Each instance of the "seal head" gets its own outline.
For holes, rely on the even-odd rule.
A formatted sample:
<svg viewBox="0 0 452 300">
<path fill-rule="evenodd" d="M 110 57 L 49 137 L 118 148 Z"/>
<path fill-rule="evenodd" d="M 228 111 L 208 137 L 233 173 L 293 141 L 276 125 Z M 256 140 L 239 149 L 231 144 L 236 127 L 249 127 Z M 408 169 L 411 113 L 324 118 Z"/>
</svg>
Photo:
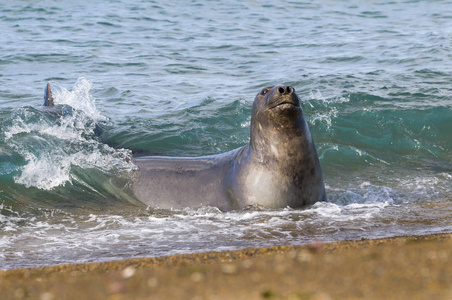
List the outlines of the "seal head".
<svg viewBox="0 0 452 300">
<path fill-rule="evenodd" d="M 299 136 L 304 133 L 305 124 L 299 98 L 296 94 L 294 88 L 290 86 L 273 86 L 262 89 L 255 98 L 253 105 L 253 109 L 251 121 L 251 126 L 250 141 L 252 146 L 255 151 L 263 151 L 267 148 L 275 147 L 288 150 L 289 142 L 293 135 Z"/>
</svg>

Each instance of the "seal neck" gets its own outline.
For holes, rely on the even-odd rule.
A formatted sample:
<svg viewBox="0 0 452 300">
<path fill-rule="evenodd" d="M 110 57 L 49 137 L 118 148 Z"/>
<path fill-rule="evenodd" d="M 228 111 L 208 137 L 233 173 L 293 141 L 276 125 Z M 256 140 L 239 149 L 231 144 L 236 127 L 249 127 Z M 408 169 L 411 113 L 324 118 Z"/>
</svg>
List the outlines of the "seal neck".
<svg viewBox="0 0 452 300">
<path fill-rule="evenodd" d="M 295 119 L 291 126 L 282 126 L 276 123 L 258 124 L 260 123 L 251 124 L 250 141 L 250 155 L 259 162 L 265 164 L 273 162 L 283 163 L 286 160 L 292 163 L 299 157 L 304 156 L 301 154 L 310 152 L 312 147 L 312 139 L 306 122 L 303 117 Z"/>
</svg>

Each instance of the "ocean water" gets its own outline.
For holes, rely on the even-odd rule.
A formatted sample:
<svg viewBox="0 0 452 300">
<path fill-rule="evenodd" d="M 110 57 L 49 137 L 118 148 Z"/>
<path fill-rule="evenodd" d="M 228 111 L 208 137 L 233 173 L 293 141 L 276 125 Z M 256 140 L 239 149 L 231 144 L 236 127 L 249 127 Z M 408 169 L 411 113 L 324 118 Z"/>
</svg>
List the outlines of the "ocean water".
<svg viewBox="0 0 452 300">
<path fill-rule="evenodd" d="M 448 1 L 268 1 L 55 1 L 3 1 L 0 7 L 0 269 L 7 269 L 66 263 L 88 262 L 270 245 L 297 244 L 404 235 L 452 232 L 452 4 Z M 135 168 L 131 157 L 144 155 L 193 156 L 215 154 L 231 150 L 248 143 L 252 100 L 261 88 L 278 83 L 292 85 L 298 93 L 316 145 L 324 175 L 328 200 L 303 209 L 255 210 L 223 212 L 211 207 L 188 208 L 183 210 L 157 210 L 142 205 L 127 192 L 130 175 Z M 57 107 L 52 110 L 42 108 L 44 86 L 49 80 L 52 84 Z"/>
</svg>

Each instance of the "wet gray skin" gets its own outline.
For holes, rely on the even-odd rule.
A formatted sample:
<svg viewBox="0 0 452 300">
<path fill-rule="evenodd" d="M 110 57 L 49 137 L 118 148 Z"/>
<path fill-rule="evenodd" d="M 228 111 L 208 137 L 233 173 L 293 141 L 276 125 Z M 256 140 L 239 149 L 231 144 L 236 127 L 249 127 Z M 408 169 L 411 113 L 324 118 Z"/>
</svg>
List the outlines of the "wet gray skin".
<svg viewBox="0 0 452 300">
<path fill-rule="evenodd" d="M 251 122 L 250 142 L 244 146 L 226 153 L 210 156 L 190 158 L 182 157 L 145 157 L 137 158 L 133 161 L 139 168 L 133 179 L 133 193 L 141 202 L 156 208 L 173 208 L 178 209 L 187 207 L 214 206 L 224 211 L 241 209 L 250 206 L 266 208 L 302 207 L 326 199 L 322 173 L 314 144 L 298 98 L 292 86 L 274 86 L 262 89 L 254 99 Z"/>
</svg>

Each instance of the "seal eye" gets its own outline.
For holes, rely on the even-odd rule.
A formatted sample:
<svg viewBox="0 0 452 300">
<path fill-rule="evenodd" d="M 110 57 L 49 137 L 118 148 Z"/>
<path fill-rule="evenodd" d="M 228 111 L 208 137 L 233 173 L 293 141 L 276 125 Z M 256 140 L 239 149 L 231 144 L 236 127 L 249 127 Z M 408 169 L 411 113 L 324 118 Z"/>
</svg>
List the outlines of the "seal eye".
<svg viewBox="0 0 452 300">
<path fill-rule="evenodd" d="M 265 95 L 269 92 L 268 91 L 267 89 L 263 89 L 260 94 L 264 96 Z"/>
</svg>

